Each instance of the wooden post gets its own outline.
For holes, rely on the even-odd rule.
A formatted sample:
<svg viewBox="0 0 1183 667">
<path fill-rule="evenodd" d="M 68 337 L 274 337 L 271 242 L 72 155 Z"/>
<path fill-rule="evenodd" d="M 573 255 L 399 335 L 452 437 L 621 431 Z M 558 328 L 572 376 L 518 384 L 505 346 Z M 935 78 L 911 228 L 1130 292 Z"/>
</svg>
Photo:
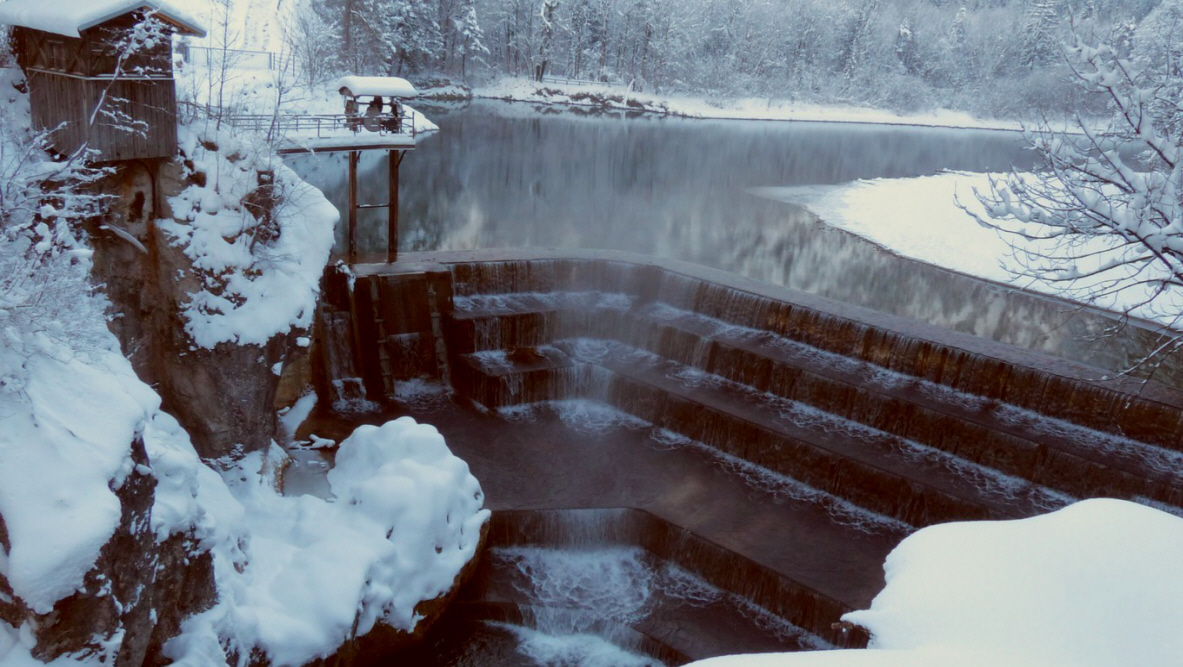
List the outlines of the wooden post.
<svg viewBox="0 0 1183 667">
<path fill-rule="evenodd" d="M 349 204 L 348 225 L 348 255 L 350 264 L 356 263 L 358 257 L 357 234 L 358 191 L 357 178 L 358 165 L 360 158 L 360 151 L 350 151 L 348 155 Z"/>
<path fill-rule="evenodd" d="M 388 152 L 389 162 L 389 194 L 388 217 L 388 243 L 387 262 L 392 263 L 397 262 L 399 234 L 398 208 L 399 204 L 399 168 L 401 161 L 401 151 L 391 150 Z"/>
</svg>

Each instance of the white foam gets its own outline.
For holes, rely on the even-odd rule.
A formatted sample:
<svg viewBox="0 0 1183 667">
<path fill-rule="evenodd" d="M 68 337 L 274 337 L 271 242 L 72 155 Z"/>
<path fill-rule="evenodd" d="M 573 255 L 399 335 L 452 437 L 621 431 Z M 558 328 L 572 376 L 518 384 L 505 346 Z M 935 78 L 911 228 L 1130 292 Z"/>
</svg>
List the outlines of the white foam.
<svg viewBox="0 0 1183 667">
<path fill-rule="evenodd" d="M 540 667 L 656 667 L 663 664 L 652 658 L 627 651 L 605 639 L 593 634 L 554 635 L 526 627 L 507 624 L 491 623 L 490 625 L 503 628 L 515 635 L 518 640 L 518 650 Z"/>
<path fill-rule="evenodd" d="M 549 403 L 563 423 L 575 431 L 586 433 L 602 433 L 617 428 L 639 429 L 651 427 L 650 423 L 608 404 L 593 400 L 583 399 L 571 399 L 573 400 L 553 401 Z"/>
<path fill-rule="evenodd" d="M 642 549 L 633 547 L 615 547 L 591 550 L 560 550 L 537 547 L 513 547 L 495 550 L 495 559 L 508 563 L 524 576 L 514 584 L 542 609 L 580 610 L 588 613 L 580 616 L 540 614 L 536 621 L 540 630 L 552 633 L 587 632 L 591 622 L 609 620 L 627 625 L 644 619 L 650 611 L 650 602 L 656 586 L 656 574 L 646 560 L 646 554 Z"/>
</svg>

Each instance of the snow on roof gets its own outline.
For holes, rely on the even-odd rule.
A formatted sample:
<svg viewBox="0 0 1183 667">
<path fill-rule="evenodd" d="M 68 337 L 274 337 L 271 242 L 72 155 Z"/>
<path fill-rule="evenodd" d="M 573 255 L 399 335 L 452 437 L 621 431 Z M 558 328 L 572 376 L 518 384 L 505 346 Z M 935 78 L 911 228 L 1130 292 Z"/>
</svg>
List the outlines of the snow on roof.
<svg viewBox="0 0 1183 667">
<path fill-rule="evenodd" d="M 345 76 L 338 80 L 337 87 L 344 95 L 357 96 L 361 95 L 372 96 L 413 97 L 417 95 L 417 91 L 410 82 L 405 79 L 396 77 L 381 77 Z"/>
<path fill-rule="evenodd" d="M 171 24 L 184 34 L 204 36 L 206 31 L 202 24 L 185 11 L 181 10 L 175 0 L 8 0 L 0 4 L 0 23 L 28 28 L 75 38 L 83 31 L 137 10 L 144 9 L 156 11 L 159 18 Z"/>
</svg>

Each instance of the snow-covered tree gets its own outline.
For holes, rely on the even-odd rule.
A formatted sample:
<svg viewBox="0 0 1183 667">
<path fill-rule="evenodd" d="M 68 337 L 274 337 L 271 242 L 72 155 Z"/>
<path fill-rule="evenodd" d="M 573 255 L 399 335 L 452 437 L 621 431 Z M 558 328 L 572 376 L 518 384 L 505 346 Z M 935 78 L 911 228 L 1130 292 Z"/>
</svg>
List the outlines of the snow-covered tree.
<svg viewBox="0 0 1183 667">
<path fill-rule="evenodd" d="M 1109 45 L 1093 46 L 1078 38 L 1064 52 L 1081 88 L 1107 99 L 1113 115 L 1103 126 L 1078 115 L 1070 133 L 1045 125 L 1027 135 L 1031 145 L 1043 158 L 1046 167 L 1033 175 L 1015 175 L 992 182 L 991 192 L 978 194 L 990 217 L 978 220 L 1014 238 L 1016 274 L 1061 288 L 1067 296 L 1132 315 L 1151 317 L 1174 328 L 1183 321 L 1183 165 L 1180 161 L 1183 139 L 1178 121 L 1183 78 L 1162 53 L 1141 63 L 1119 58 Z M 1175 350 L 1183 340 L 1171 333 L 1158 352 Z"/>
<path fill-rule="evenodd" d="M 480 24 L 473 0 L 463 0 L 460 4 L 456 17 L 449 22 L 451 36 L 449 41 L 452 45 L 452 61 L 459 60 L 459 72 L 462 77 L 467 77 L 468 69 L 471 62 L 483 63 L 485 58 L 490 52 L 485 43 L 485 36 Z"/>
<path fill-rule="evenodd" d="M 919 74 L 921 64 L 913 29 L 910 21 L 906 18 L 900 23 L 897 33 L 895 45 L 895 53 L 901 67 L 908 74 Z"/>
<path fill-rule="evenodd" d="M 562 0 L 542 0 L 539 12 L 541 20 L 541 38 L 537 62 L 535 66 L 535 78 L 540 81 L 546 74 L 555 38 L 555 33 L 559 30 L 556 14 Z"/>
<path fill-rule="evenodd" d="M 849 21 L 844 38 L 840 46 L 841 50 L 839 57 L 840 72 L 848 79 L 853 79 L 859 73 L 867 69 L 871 62 L 871 42 L 875 24 L 880 8 L 880 0 L 863 0 Z"/>
<path fill-rule="evenodd" d="M 294 16 L 290 25 L 286 26 L 287 42 L 291 45 L 292 55 L 304 80 L 310 88 L 326 80 L 338 69 L 341 55 L 341 43 L 338 39 L 340 28 L 339 22 L 329 22 L 319 13 L 312 11 L 303 11 Z"/>
<path fill-rule="evenodd" d="M 1021 30 L 1022 40 L 1022 47 L 1019 57 L 1019 64 L 1028 68 L 1033 68 L 1047 63 L 1054 56 L 1059 42 L 1054 33 L 1055 27 L 1058 22 L 1058 0 L 1032 0 L 1026 9 L 1024 23 Z"/>
</svg>

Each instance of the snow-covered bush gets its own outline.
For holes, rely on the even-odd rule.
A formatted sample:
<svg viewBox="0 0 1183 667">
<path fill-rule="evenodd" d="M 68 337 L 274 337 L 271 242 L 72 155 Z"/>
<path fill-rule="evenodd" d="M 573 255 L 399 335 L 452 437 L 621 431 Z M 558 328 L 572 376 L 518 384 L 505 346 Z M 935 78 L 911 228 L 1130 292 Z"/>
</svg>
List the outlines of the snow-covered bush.
<svg viewBox="0 0 1183 667">
<path fill-rule="evenodd" d="M 276 666 L 297 665 L 332 654 L 344 641 L 366 634 L 380 621 L 398 630 L 411 631 L 420 619 L 415 607 L 449 592 L 461 570 L 473 557 L 490 512 L 482 509 L 483 492 L 465 463 L 451 454 L 436 428 L 403 418 L 378 427 L 363 426 L 341 444 L 334 469 L 329 474 L 333 501 L 309 496 L 283 497 L 258 472 L 262 467 L 263 453 L 250 454 L 230 478 L 239 480 L 229 486 L 181 446 L 170 458 L 179 463 L 188 461 L 190 475 L 174 475 L 173 486 L 197 488 L 198 503 L 212 515 L 215 528 L 206 537 L 215 554 L 216 577 L 222 597 L 217 607 L 188 621 L 181 636 L 166 648 L 179 665 L 202 666 L 226 662 L 225 652 L 243 657 L 257 648 Z"/>
<path fill-rule="evenodd" d="M 80 223 L 103 212 L 110 198 L 89 189 L 107 171 L 89 167 L 80 161 L 52 162 L 45 152 L 47 134 L 31 129 L 28 100 L 20 70 L 0 68 L 0 329 L 11 352 L 23 347 L 32 334 L 61 338 L 68 335 L 80 345 L 95 342 L 83 332 L 93 330 L 93 312 L 76 306 L 80 297 L 90 292 L 88 283 L 89 257 Z M 0 362 L 0 388 L 12 381 L 3 379 L 13 371 L 5 371 Z"/>
<path fill-rule="evenodd" d="M 1013 236 L 1017 275 L 1059 287 L 1070 298 L 1127 313 L 1139 312 L 1175 329 L 1183 320 L 1183 181 L 1178 104 L 1183 75 L 1178 68 L 1152 58 L 1133 63 L 1106 45 L 1093 46 L 1078 38 L 1065 54 L 1081 88 L 1108 101 L 1112 117 L 1101 125 L 1077 114 L 1072 131 L 1064 131 L 1044 124 L 1026 135 L 1031 147 L 1043 158 L 1044 166 L 1033 175 L 1015 175 L 992 181 L 990 191 L 977 195 L 990 217 L 975 215 L 981 223 Z M 1167 341 L 1149 356 L 1177 349 L 1181 339 L 1168 332 Z"/>
</svg>

